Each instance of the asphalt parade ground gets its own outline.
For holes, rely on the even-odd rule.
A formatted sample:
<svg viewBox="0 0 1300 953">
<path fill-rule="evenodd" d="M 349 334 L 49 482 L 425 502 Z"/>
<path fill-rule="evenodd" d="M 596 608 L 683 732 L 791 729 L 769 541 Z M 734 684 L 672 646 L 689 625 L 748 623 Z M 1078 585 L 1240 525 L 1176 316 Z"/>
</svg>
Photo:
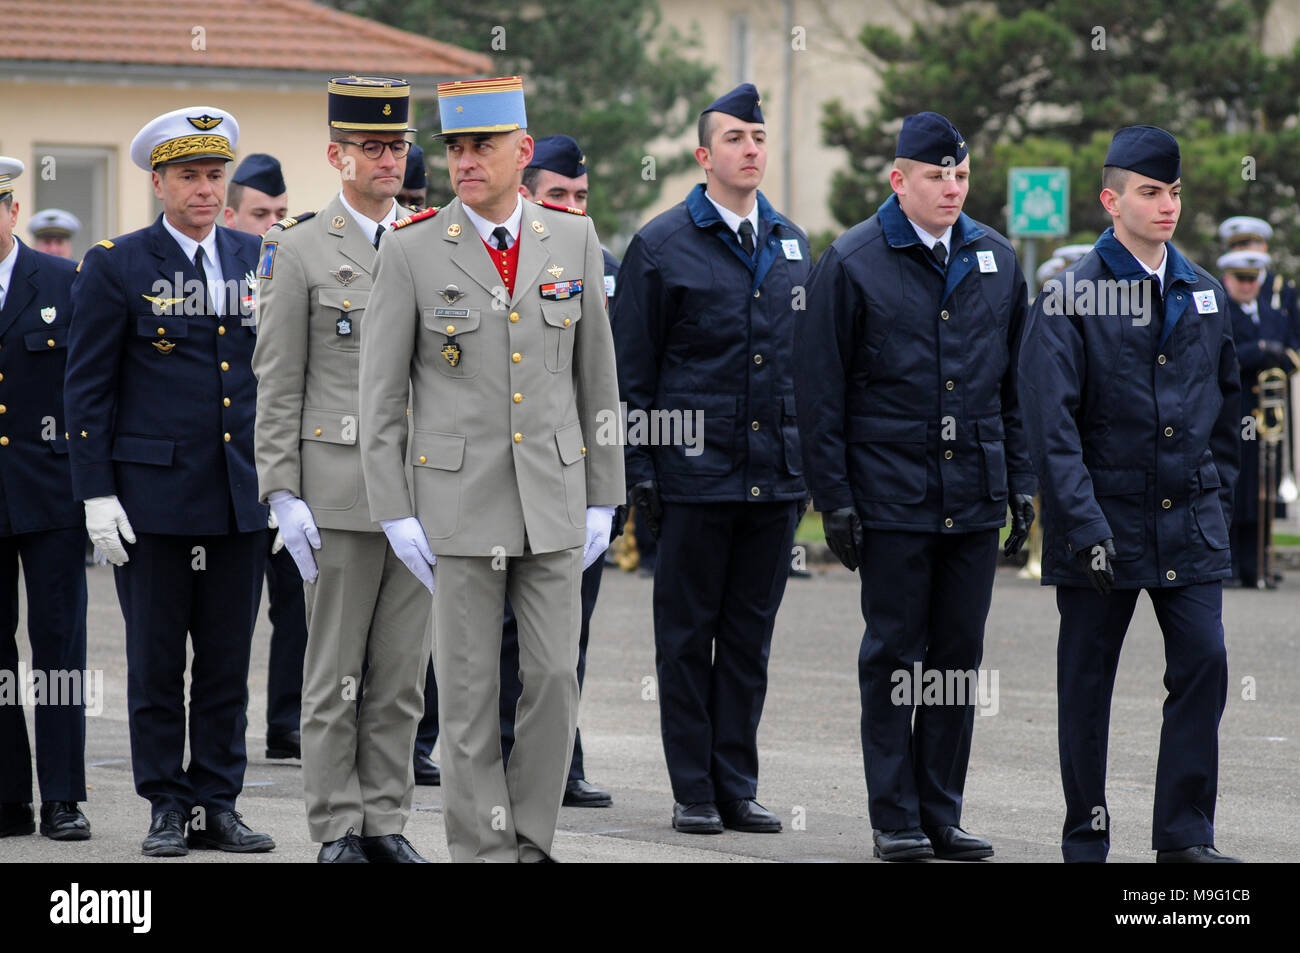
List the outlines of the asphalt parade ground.
<svg viewBox="0 0 1300 953">
<path fill-rule="evenodd" d="M 872 859 L 860 746 L 856 661 L 862 627 L 856 576 L 838 567 L 814 569 L 812 578 L 791 578 L 776 624 L 769 669 L 769 688 L 760 733 L 760 801 L 783 818 L 781 834 L 687 835 L 671 830 L 672 799 L 660 741 L 651 614 L 651 580 L 607 567 L 594 619 L 580 719 L 588 780 L 613 792 L 611 809 L 562 808 L 554 853 L 562 862 L 860 862 Z M 180 859 L 143 859 L 138 849 L 149 822 L 148 806 L 133 790 L 128 736 L 123 625 L 109 567 L 88 568 L 90 597 L 88 668 L 103 670 L 102 713 L 87 718 L 87 803 L 93 838 L 85 843 L 56 843 L 38 835 L 0 839 L 0 862 L 196 864 L 311 862 L 318 848 L 307 837 L 300 762 L 265 759 L 266 670 L 270 628 L 263 608 L 253 646 L 247 740 L 249 763 L 239 809 L 250 826 L 275 837 L 274 853 L 242 856 L 200 850 Z M 1053 591 L 1000 568 L 985 639 L 985 686 L 975 727 L 962 826 L 993 841 L 997 854 L 989 863 L 1060 862 L 1059 837 L 1064 807 L 1057 760 L 1055 654 L 1057 615 Z M 1300 861 L 1300 616 L 1300 576 L 1294 575 L 1277 591 L 1224 591 L 1224 617 L 1230 669 L 1229 695 L 1220 733 L 1221 755 L 1216 832 L 1219 849 L 1250 861 Z M 1163 647 L 1150 602 L 1141 599 L 1122 654 L 1112 713 L 1108 782 L 1113 862 L 1151 863 L 1150 828 L 1162 700 Z M 447 861 L 439 787 L 417 787 L 407 837 L 430 860 Z M 19 620 L 20 654 L 30 663 L 24 621 Z"/>
</svg>

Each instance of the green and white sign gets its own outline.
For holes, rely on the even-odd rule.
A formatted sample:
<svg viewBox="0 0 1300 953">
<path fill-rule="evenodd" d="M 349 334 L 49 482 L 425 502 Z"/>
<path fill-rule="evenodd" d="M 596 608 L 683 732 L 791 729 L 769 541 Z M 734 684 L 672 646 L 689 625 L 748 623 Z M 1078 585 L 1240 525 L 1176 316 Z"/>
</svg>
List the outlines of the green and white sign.
<svg viewBox="0 0 1300 953">
<path fill-rule="evenodd" d="M 1009 169 L 1009 234 L 1013 237 L 1062 237 L 1069 233 L 1069 169 L 1062 167 L 1041 168 L 1022 167 Z"/>
</svg>

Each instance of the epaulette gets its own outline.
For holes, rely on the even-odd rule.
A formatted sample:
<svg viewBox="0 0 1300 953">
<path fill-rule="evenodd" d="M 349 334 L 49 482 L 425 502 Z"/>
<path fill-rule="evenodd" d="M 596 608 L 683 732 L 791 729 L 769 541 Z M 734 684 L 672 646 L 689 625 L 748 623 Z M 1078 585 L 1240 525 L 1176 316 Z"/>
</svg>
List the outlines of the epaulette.
<svg viewBox="0 0 1300 953">
<path fill-rule="evenodd" d="M 272 227 L 278 227 L 282 229 L 288 229 L 299 223 L 309 220 L 317 214 L 316 211 L 309 211 L 293 216 L 287 217 L 275 223 Z"/>
<path fill-rule="evenodd" d="M 558 211 L 562 211 L 577 215 L 586 215 L 585 211 L 573 207 L 563 206 L 542 200 L 537 203 L 545 207 Z"/>
<path fill-rule="evenodd" d="M 430 207 L 397 220 L 393 223 L 392 228 L 396 229 L 401 228 L 413 223 L 435 217 L 439 210 L 439 207 Z"/>
<path fill-rule="evenodd" d="M 115 246 L 113 241 L 104 238 L 96 243 L 96 247 L 102 247 L 106 249 L 110 249 Z M 80 260 L 76 268 L 76 272 L 79 273 L 83 261 L 84 263 L 84 256 L 81 262 Z"/>
</svg>

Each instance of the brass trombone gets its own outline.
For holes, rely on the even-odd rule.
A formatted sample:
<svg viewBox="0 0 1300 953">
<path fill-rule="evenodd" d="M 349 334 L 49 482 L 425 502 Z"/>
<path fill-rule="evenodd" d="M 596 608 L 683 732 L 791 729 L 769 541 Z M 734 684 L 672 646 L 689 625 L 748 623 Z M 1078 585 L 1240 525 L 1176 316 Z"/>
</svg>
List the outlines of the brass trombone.
<svg viewBox="0 0 1300 953">
<path fill-rule="evenodd" d="M 1255 415 L 1259 466 L 1258 480 L 1257 587 L 1264 588 L 1273 586 L 1273 519 L 1279 496 L 1286 502 L 1294 502 L 1295 480 L 1289 469 L 1290 449 L 1290 426 L 1286 413 L 1288 372 L 1278 368 L 1270 368 L 1259 372 L 1254 390 L 1257 396 Z M 1300 368 L 1300 355 L 1289 348 L 1287 352 L 1293 365 L 1290 374 Z"/>
</svg>

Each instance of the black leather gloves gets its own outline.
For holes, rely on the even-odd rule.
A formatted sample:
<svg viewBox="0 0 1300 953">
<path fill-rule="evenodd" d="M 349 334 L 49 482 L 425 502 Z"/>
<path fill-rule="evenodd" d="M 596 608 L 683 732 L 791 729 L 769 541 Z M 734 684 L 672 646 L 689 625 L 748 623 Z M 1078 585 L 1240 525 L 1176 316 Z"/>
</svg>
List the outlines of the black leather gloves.
<svg viewBox="0 0 1300 953">
<path fill-rule="evenodd" d="M 1076 555 L 1084 567 L 1094 588 L 1105 596 L 1111 592 L 1114 581 L 1113 561 L 1116 553 L 1112 539 L 1108 538 L 1097 544 L 1082 550 Z"/>
<path fill-rule="evenodd" d="M 644 520 L 644 525 L 654 538 L 658 539 L 660 534 L 662 511 L 662 506 L 657 487 L 657 481 L 648 480 L 633 485 L 628 491 L 628 505 L 635 508 L 639 519 Z"/>
<path fill-rule="evenodd" d="M 836 509 L 822 514 L 824 531 L 828 546 L 845 567 L 852 571 L 858 570 L 859 562 L 859 552 L 863 543 L 863 533 L 861 523 L 855 508 L 851 506 Z"/>
<path fill-rule="evenodd" d="M 1004 555 L 1010 557 L 1019 552 L 1027 538 L 1030 529 L 1035 519 L 1035 514 L 1032 495 L 1024 494 L 1013 494 L 1009 503 L 1012 522 L 1012 527 L 1004 545 Z"/>
</svg>

